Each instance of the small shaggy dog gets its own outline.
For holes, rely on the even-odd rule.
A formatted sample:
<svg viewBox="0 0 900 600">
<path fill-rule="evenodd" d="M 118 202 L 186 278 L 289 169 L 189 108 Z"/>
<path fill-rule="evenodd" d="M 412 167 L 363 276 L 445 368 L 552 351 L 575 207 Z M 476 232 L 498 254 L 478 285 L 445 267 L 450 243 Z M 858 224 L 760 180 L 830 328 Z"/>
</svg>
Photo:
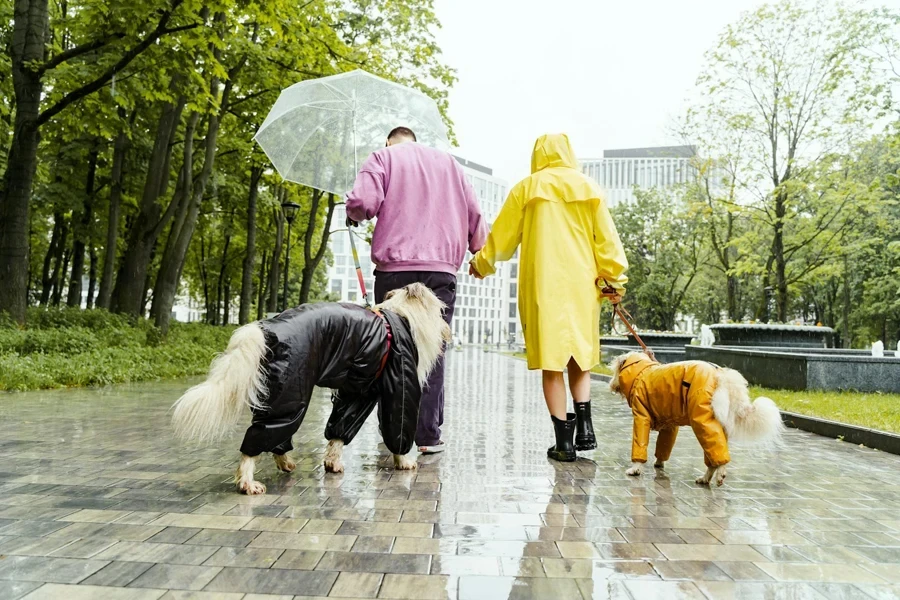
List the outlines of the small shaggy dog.
<svg viewBox="0 0 900 600">
<path fill-rule="evenodd" d="M 780 413 L 773 400 L 763 397 L 750 401 L 747 382 L 739 372 L 700 361 L 686 361 L 662 365 L 641 352 L 632 352 L 618 357 L 611 364 L 613 375 L 609 388 L 626 399 L 633 412 L 632 466 L 625 473 L 632 476 L 639 476 L 647 459 L 650 429 L 659 431 L 655 454 L 655 467 L 661 469 L 671 453 L 680 426 L 691 426 L 704 452 L 705 474 L 696 479 L 696 483 L 706 485 L 713 481 L 720 486 L 724 483 L 729 455 L 728 440 L 775 446 L 784 428 Z"/>
<path fill-rule="evenodd" d="M 247 407 L 252 412 L 253 420 L 244 437 L 236 481 L 239 490 L 249 494 L 265 494 L 265 486 L 253 479 L 257 457 L 264 452 L 272 452 L 278 469 L 289 473 L 297 466 L 287 453 L 292 449 L 291 438 L 303 422 L 315 385 L 334 389 L 332 413 L 324 434 L 329 441 L 325 462 L 326 471 L 343 472 L 341 460 L 343 446 L 351 441 L 376 406 L 383 442 L 394 455 L 395 469 L 416 469 L 416 462 L 405 457 L 413 445 L 422 387 L 451 334 L 441 314 L 445 306 L 426 286 L 416 283 L 389 293 L 383 303 L 370 310 L 353 304 L 331 303 L 304 305 L 236 330 L 225 352 L 213 361 L 206 381 L 188 390 L 174 405 L 173 423 L 177 437 L 205 442 L 216 441 L 229 433 Z"/>
</svg>

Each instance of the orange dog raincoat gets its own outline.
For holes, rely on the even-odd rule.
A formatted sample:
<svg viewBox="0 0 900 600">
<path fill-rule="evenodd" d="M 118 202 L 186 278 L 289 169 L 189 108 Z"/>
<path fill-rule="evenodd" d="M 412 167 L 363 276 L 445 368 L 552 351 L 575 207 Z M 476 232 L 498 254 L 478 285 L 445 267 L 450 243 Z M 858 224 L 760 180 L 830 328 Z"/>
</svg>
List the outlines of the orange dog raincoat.
<svg viewBox="0 0 900 600">
<path fill-rule="evenodd" d="M 627 358 L 618 370 L 618 392 L 625 397 L 634 415 L 632 453 L 632 462 L 646 462 L 650 429 L 659 431 L 655 454 L 657 461 L 664 462 L 669 459 L 680 426 L 691 426 L 704 452 L 704 460 L 707 467 L 718 467 L 730 461 L 725 431 L 713 413 L 712 398 L 717 386 L 719 368 L 709 363 L 698 361 L 687 361 L 664 365 L 659 364 L 643 354 L 635 354 Z"/>
</svg>

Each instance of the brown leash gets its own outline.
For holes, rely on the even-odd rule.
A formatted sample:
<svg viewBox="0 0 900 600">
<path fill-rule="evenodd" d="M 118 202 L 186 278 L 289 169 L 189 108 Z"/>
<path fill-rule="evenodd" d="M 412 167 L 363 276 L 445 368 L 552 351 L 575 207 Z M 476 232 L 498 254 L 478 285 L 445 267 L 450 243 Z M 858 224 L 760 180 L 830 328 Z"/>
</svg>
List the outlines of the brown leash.
<svg viewBox="0 0 900 600">
<path fill-rule="evenodd" d="M 622 321 L 647 356 L 656 361 L 653 351 L 644 343 L 631 323 L 634 319 L 627 310 L 618 303 L 613 303 L 614 312 L 612 324 L 612 330 L 616 333 L 615 320 L 616 315 Z M 601 294 L 609 298 L 618 294 L 615 289 L 604 280 L 607 286 L 601 289 Z"/>
</svg>

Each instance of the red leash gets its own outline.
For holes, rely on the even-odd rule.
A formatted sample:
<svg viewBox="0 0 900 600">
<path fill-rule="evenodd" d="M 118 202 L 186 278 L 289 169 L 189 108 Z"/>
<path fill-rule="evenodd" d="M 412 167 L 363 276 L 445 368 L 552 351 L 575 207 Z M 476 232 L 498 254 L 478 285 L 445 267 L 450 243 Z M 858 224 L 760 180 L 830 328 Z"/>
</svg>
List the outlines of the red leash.
<svg viewBox="0 0 900 600">
<path fill-rule="evenodd" d="M 642 340 L 633 326 L 630 321 L 633 321 L 633 317 L 628 312 L 620 303 L 613 303 L 614 312 L 612 326 L 612 331 L 616 333 L 615 320 L 616 315 L 622 321 L 647 356 L 654 360 L 656 360 L 653 352 Z M 607 286 L 601 289 L 601 294 L 608 298 L 618 295 L 614 288 L 604 280 Z"/>
</svg>

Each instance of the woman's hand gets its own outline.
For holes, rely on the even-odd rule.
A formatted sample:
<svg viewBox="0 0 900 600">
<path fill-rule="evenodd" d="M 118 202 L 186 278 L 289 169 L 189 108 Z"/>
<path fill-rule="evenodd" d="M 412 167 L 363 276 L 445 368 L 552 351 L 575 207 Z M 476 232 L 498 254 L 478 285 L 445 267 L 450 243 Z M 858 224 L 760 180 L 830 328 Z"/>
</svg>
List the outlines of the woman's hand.
<svg viewBox="0 0 900 600">
<path fill-rule="evenodd" d="M 469 265 L 469 269 L 468 274 L 471 276 L 475 277 L 476 279 L 483 280 L 484 278 L 477 270 L 474 265 L 474 262 L 470 262 Z"/>
<path fill-rule="evenodd" d="M 618 293 L 616 289 L 606 283 L 607 282 L 599 276 L 595 282 L 599 287 L 601 284 L 605 284 L 600 291 L 602 296 L 615 306 L 622 302 L 622 296 Z"/>
</svg>

